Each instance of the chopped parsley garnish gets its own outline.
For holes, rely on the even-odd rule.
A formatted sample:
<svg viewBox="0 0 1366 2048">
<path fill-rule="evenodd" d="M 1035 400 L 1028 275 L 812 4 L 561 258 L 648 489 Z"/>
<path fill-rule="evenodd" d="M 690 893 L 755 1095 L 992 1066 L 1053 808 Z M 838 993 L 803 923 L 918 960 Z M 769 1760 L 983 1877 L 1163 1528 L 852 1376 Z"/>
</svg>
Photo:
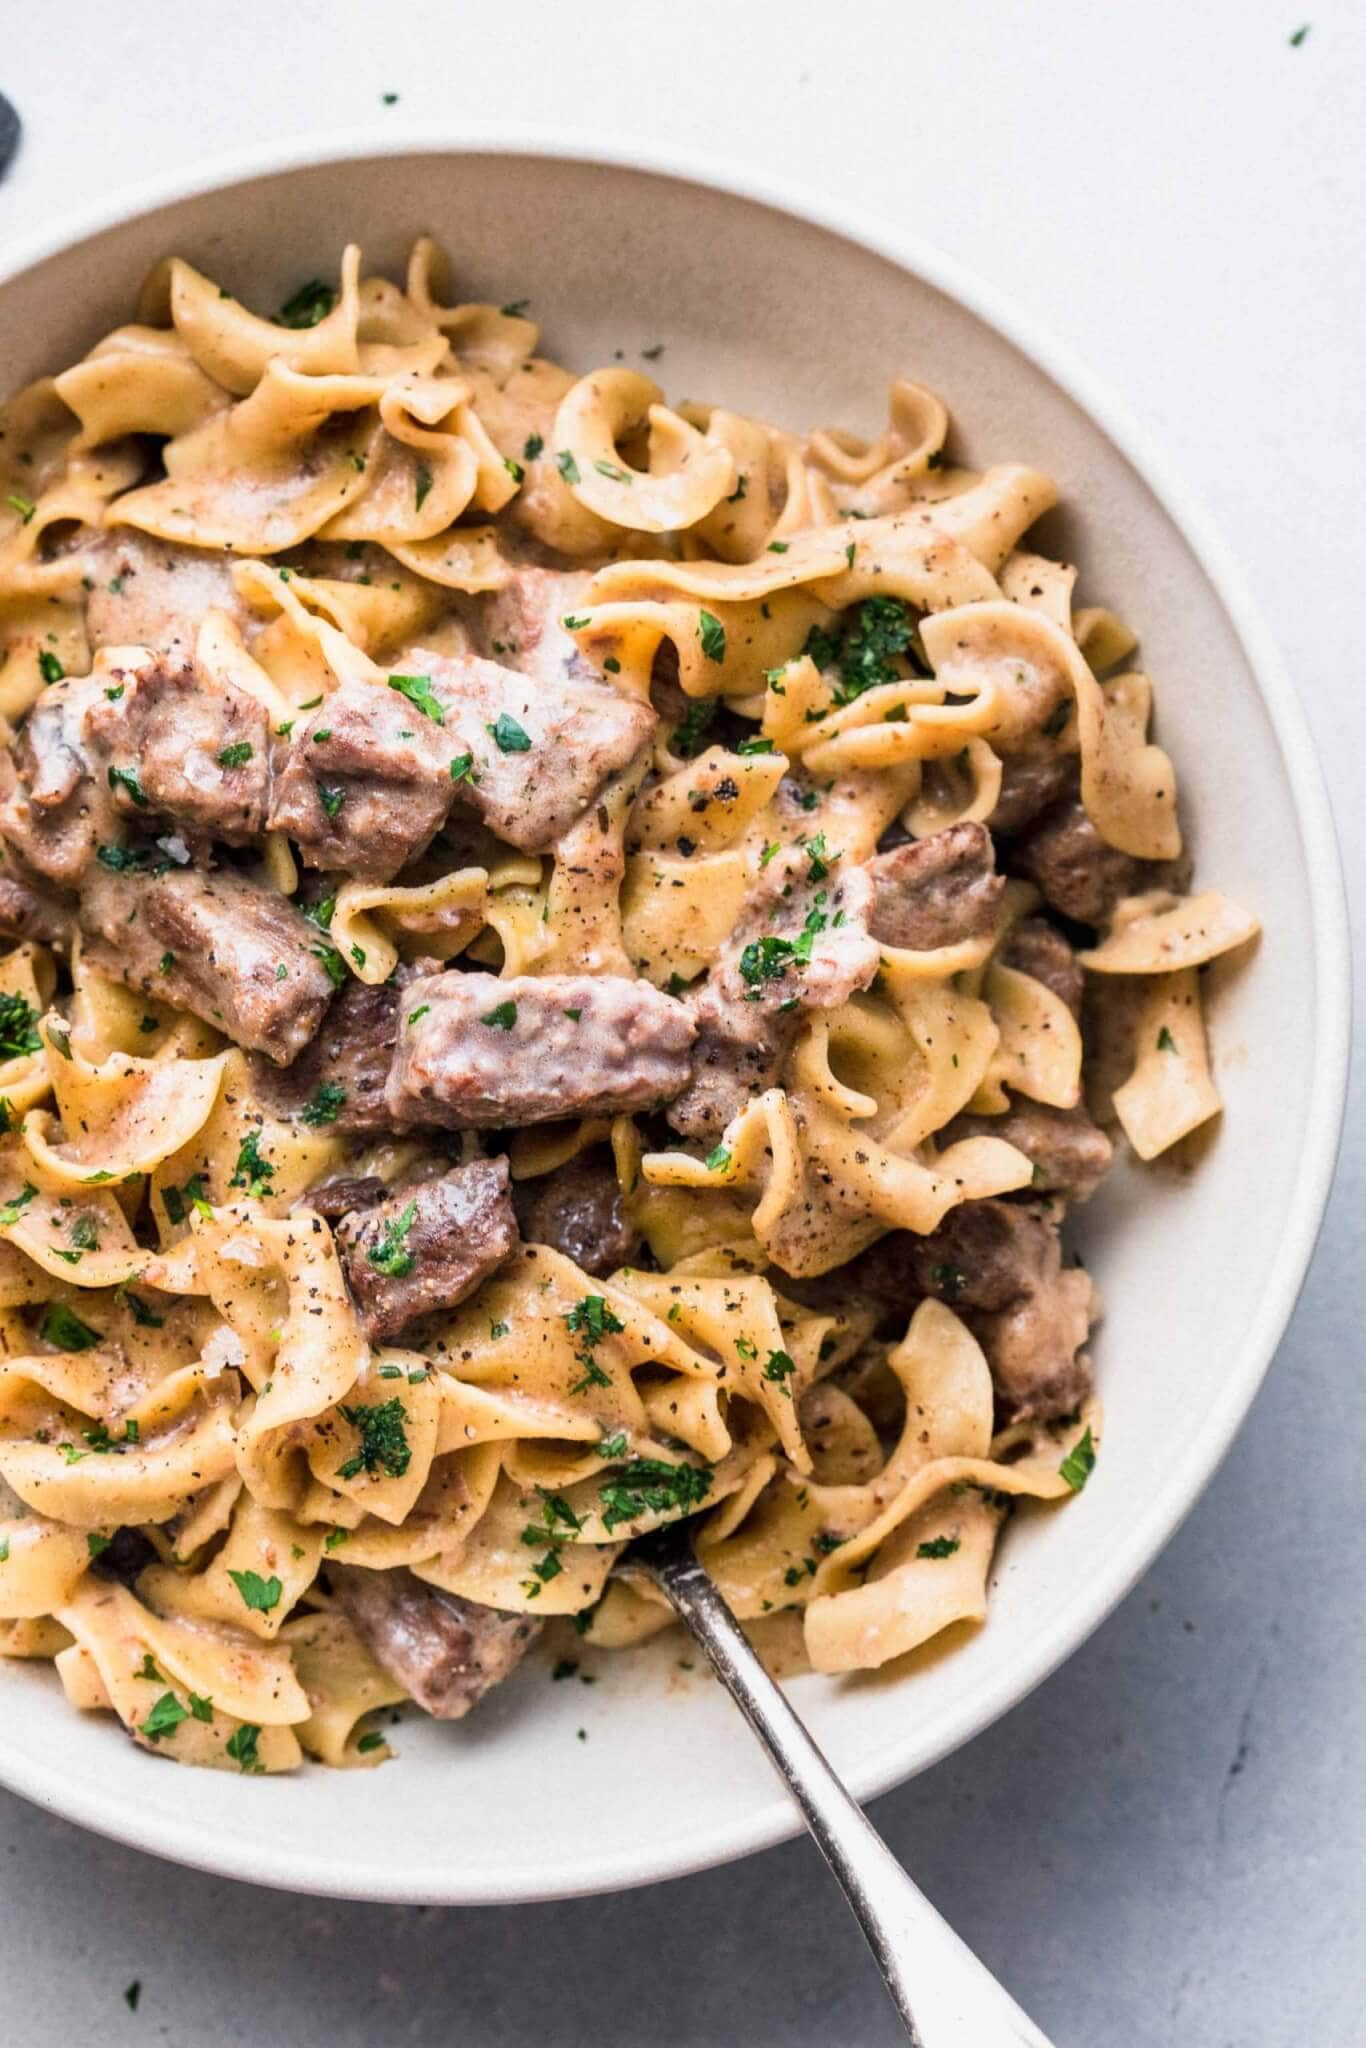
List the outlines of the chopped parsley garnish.
<svg viewBox="0 0 1366 2048">
<path fill-rule="evenodd" d="M 92 1561 L 98 1558 L 109 1546 L 112 1538 L 97 1532 L 87 1532 L 86 1539 L 88 1555 Z"/>
<path fill-rule="evenodd" d="M 431 1005 L 424 1003 L 416 1008 L 408 1014 L 407 1023 L 410 1028 L 430 1012 Z"/>
<path fill-rule="evenodd" d="M 967 1276 L 959 1266 L 949 1263 L 935 1264 L 930 1271 L 931 1283 L 949 1300 L 956 1300 L 967 1286 Z"/>
<path fill-rule="evenodd" d="M 159 971 L 163 974 L 168 974 L 176 964 L 176 958 L 174 953 L 166 950 L 161 957 L 159 963 Z"/>
<path fill-rule="evenodd" d="M 246 1607 L 251 1610 L 267 1613 L 279 1604 L 283 1591 L 281 1579 L 273 1575 L 267 1580 L 253 1570 L 238 1571 L 229 1569 L 228 1575 L 236 1587 Z"/>
<path fill-rule="evenodd" d="M 597 1363 L 593 1354 L 597 1344 L 605 1335 L 622 1333 L 625 1327 L 601 1295 L 589 1295 L 582 1298 L 564 1317 L 567 1329 L 580 1339 L 581 1348 L 575 1353 L 583 1371 L 581 1378 L 572 1384 L 569 1391 L 576 1394 L 595 1386 L 604 1387 L 612 1385 L 610 1377 Z"/>
<path fill-rule="evenodd" d="M 781 850 L 781 842 L 767 842 L 762 850 L 759 859 L 759 866 L 762 871 Z"/>
<path fill-rule="evenodd" d="M 533 461 L 544 451 L 544 438 L 539 434 L 532 434 L 525 441 L 523 451 L 523 459 L 527 462 Z"/>
<path fill-rule="evenodd" d="M 590 623 L 589 615 L 566 614 L 560 622 L 566 631 L 573 632 L 581 630 Z"/>
<path fill-rule="evenodd" d="M 521 1583 L 529 1599 L 539 1597 L 542 1587 L 560 1574 L 563 1569 L 557 1549 L 578 1534 L 583 1524 L 563 1496 L 537 1487 L 543 1505 L 541 1523 L 528 1523 L 521 1532 L 521 1542 L 530 1547 L 544 1547 L 544 1555 L 531 1566 L 532 1578 Z"/>
<path fill-rule="evenodd" d="M 276 323 L 293 329 L 310 328 L 320 323 L 333 309 L 337 295 L 333 289 L 320 280 L 312 279 L 301 286 L 281 307 L 276 317 Z"/>
<path fill-rule="evenodd" d="M 726 645 L 725 627 L 715 615 L 704 608 L 699 610 L 699 636 L 704 656 L 715 663 L 720 663 L 725 659 Z"/>
<path fill-rule="evenodd" d="M 821 893 L 806 918 L 802 930 L 794 942 L 780 935 L 767 934 L 745 946 L 741 953 L 739 964 L 742 977 L 756 993 L 763 984 L 783 976 L 791 964 L 805 964 L 811 961 L 814 938 L 828 927 L 830 921 L 824 909 L 825 895 Z"/>
<path fill-rule="evenodd" d="M 411 1453 L 406 1434 L 406 1411 L 400 1398 L 396 1396 L 381 1404 L 340 1405 L 339 1412 L 360 1434 L 360 1449 L 337 1469 L 337 1476 L 347 1480 L 363 1472 L 372 1473 L 380 1471 L 397 1478 L 404 1476 L 409 1468 Z"/>
<path fill-rule="evenodd" d="M 25 1183 L 20 1193 L 9 1202 L 0 1207 L 0 1226 L 11 1226 L 19 1220 L 20 1211 L 36 1197 L 38 1190 L 34 1184 Z"/>
<path fill-rule="evenodd" d="M 140 1679 L 158 1683 L 164 1682 L 163 1675 L 159 1670 L 149 1652 L 145 1652 L 140 1666 L 133 1675 Z"/>
<path fill-rule="evenodd" d="M 192 1716 L 200 1722 L 209 1723 L 213 1718 L 213 1702 L 211 1697 L 200 1696 L 190 1692 L 186 1695 Z"/>
<path fill-rule="evenodd" d="M 762 1375 L 765 1380 L 780 1385 L 790 1398 L 791 1389 L 788 1383 L 796 1369 L 795 1362 L 785 1350 L 774 1350 L 769 1352 Z"/>
<path fill-rule="evenodd" d="M 691 701 L 670 739 L 670 750 L 684 758 L 691 758 L 699 751 L 703 737 L 713 721 L 719 708 L 717 699 L 699 698 Z"/>
<path fill-rule="evenodd" d="M 629 485 L 632 481 L 631 474 L 620 466 L 605 459 L 596 459 L 593 466 L 597 472 L 610 480 Z"/>
<path fill-rule="evenodd" d="M 321 929 L 330 929 L 336 906 L 337 898 L 335 893 L 313 902 L 301 905 L 304 915 Z"/>
<path fill-rule="evenodd" d="M 39 1333 L 44 1341 L 63 1351 L 79 1352 L 94 1348 L 102 1341 L 100 1333 L 89 1326 L 65 1304 L 55 1303 L 46 1307 L 39 1326 Z"/>
<path fill-rule="evenodd" d="M 1289 47 L 1298 48 L 1302 46 L 1309 35 L 1312 24 L 1304 24 L 1298 28 L 1288 37 Z"/>
<path fill-rule="evenodd" d="M 61 681 L 65 676 L 66 672 L 60 659 L 49 650 L 44 650 L 39 653 L 38 660 L 40 673 L 45 684 L 51 685 Z"/>
<path fill-rule="evenodd" d="M 367 1754 L 385 1745 L 385 1738 L 381 1731 L 371 1730 L 358 1737 L 357 1747 L 358 1753 Z"/>
<path fill-rule="evenodd" d="M 21 994 L 4 992 L 0 996 L 0 1058 L 15 1058 L 42 1051 L 42 1039 L 36 1028 L 38 1013 Z"/>
<path fill-rule="evenodd" d="M 450 780 L 455 784 L 467 778 L 472 778 L 473 756 L 469 751 L 452 758 L 449 765 Z"/>
<path fill-rule="evenodd" d="M 517 1019 L 517 1004 L 509 1000 L 498 1005 L 490 1012 L 483 1015 L 480 1020 L 485 1025 L 491 1028 L 511 1031 Z"/>
<path fill-rule="evenodd" d="M 220 750 L 217 756 L 218 763 L 225 768 L 232 769 L 245 765 L 253 756 L 253 748 L 250 742 L 242 741 L 230 745 Z"/>
<path fill-rule="evenodd" d="M 624 1432 L 618 1432 L 602 1439 L 597 1446 L 598 1455 L 608 1461 L 616 1461 L 623 1457 L 627 1448 L 627 1438 Z"/>
<path fill-rule="evenodd" d="M 603 1508 L 603 1525 L 608 1530 L 648 1513 L 686 1513 L 700 1505 L 712 1488 L 712 1469 L 645 1458 L 629 1461 L 599 1490 Z"/>
<path fill-rule="evenodd" d="M 519 319 L 525 317 L 526 311 L 529 304 L 529 299 L 524 298 L 506 304 L 499 309 L 502 316 Z"/>
<path fill-rule="evenodd" d="M 321 784 L 317 785 L 320 803 L 327 817 L 332 820 L 338 815 L 344 803 L 346 792 L 344 787 Z"/>
<path fill-rule="evenodd" d="M 754 736 L 739 742 L 735 749 L 738 754 L 745 756 L 771 754 L 775 751 L 773 742 L 770 738 L 762 736 Z"/>
<path fill-rule="evenodd" d="M 149 801 L 142 787 L 135 771 L 114 766 L 110 766 L 107 772 L 108 785 L 111 790 L 124 789 L 136 807 L 144 810 L 149 808 Z"/>
<path fill-rule="evenodd" d="M 797 840 L 808 858 L 808 879 L 814 883 L 826 879 L 829 873 L 830 865 L 840 857 L 838 851 L 832 853 L 827 850 L 823 831 Z"/>
<path fill-rule="evenodd" d="M 731 1162 L 732 1154 L 724 1145 L 717 1145 L 708 1155 L 704 1163 L 709 1172 L 720 1172 L 728 1168 Z"/>
<path fill-rule="evenodd" d="M 420 511 L 433 485 L 433 477 L 430 468 L 424 463 L 418 463 L 415 475 L 415 509 Z"/>
<path fill-rule="evenodd" d="M 748 480 L 747 473 L 740 472 L 735 489 L 725 500 L 726 503 L 737 503 L 744 500 L 747 492 L 747 484 Z"/>
<path fill-rule="evenodd" d="M 325 1082 L 320 1085 L 300 1112 L 300 1119 L 306 1125 L 313 1128 L 320 1128 L 334 1123 L 347 1098 L 347 1092 L 339 1083 Z"/>
<path fill-rule="evenodd" d="M 581 482 L 580 472 L 572 452 L 565 450 L 556 454 L 556 464 L 562 478 L 571 485 Z"/>
<path fill-rule="evenodd" d="M 528 753 L 532 746 L 531 738 L 517 720 L 505 712 L 500 712 L 496 721 L 486 727 L 502 753 Z"/>
<path fill-rule="evenodd" d="M 388 677 L 388 686 L 405 697 L 438 726 L 444 724 L 444 708 L 432 692 L 430 675 L 421 674 L 393 674 Z"/>
<path fill-rule="evenodd" d="M 164 1326 L 165 1318 L 155 1313 L 140 1296 L 130 1290 L 124 1290 L 124 1298 L 127 1302 L 136 1324 L 143 1327 L 159 1328 Z"/>
<path fill-rule="evenodd" d="M 261 1731 L 259 1725 L 242 1722 L 234 1731 L 225 1744 L 226 1753 L 236 1762 L 244 1773 L 264 1771 L 258 1756 L 258 1744 Z"/>
<path fill-rule="evenodd" d="M 960 1547 L 960 1539 L 941 1536 L 922 1542 L 917 1546 L 916 1557 L 920 1559 L 945 1559 L 956 1553 Z"/>
<path fill-rule="evenodd" d="M 512 457 L 503 457 L 503 466 L 514 482 L 520 485 L 525 479 L 525 470 L 522 464 Z"/>
<path fill-rule="evenodd" d="M 323 1548 L 326 1553 L 331 1553 L 338 1549 L 349 1539 L 351 1532 L 345 1528 L 334 1527 L 329 1530 L 324 1540 Z"/>
<path fill-rule="evenodd" d="M 190 1718 L 189 1710 L 183 1706 L 172 1692 L 167 1691 L 155 1702 L 146 1719 L 140 1726 L 140 1732 L 150 1741 L 154 1743 L 173 1734 L 180 1724 Z"/>
<path fill-rule="evenodd" d="M 334 987 L 341 987 L 348 980 L 346 965 L 340 952 L 333 946 L 318 945 L 310 948 L 312 956 L 320 961 Z"/>
<path fill-rule="evenodd" d="M 767 547 L 767 551 L 779 554 L 783 554 L 787 552 L 790 544 L 782 542 L 770 542 Z"/>
<path fill-rule="evenodd" d="M 392 1219 L 385 1223 L 378 1243 L 368 1250 L 369 1263 L 388 1276 L 397 1279 L 405 1277 L 412 1271 L 416 1262 L 415 1256 L 408 1247 L 408 1234 L 416 1218 L 416 1202 L 409 1202 L 397 1219 Z"/>
<path fill-rule="evenodd" d="M 1073 1491 L 1079 1492 L 1084 1488 L 1096 1462 L 1096 1451 L 1090 1425 L 1060 1464 L 1059 1473 Z"/>
<path fill-rule="evenodd" d="M 95 1219 L 87 1214 L 77 1218 L 70 1232 L 71 1245 L 82 1251 L 99 1249 L 99 1242 Z"/>
<path fill-rule="evenodd" d="M 182 1188 L 170 1184 L 161 1190 L 163 1204 L 172 1222 L 178 1225 L 186 1220 L 187 1205 L 191 1206 L 204 1218 L 212 1215 L 211 1205 L 205 1194 L 202 1174 L 196 1173 L 189 1178 Z"/>
<path fill-rule="evenodd" d="M 273 1178 L 275 1169 L 272 1163 L 260 1154 L 260 1131 L 252 1128 L 241 1141 L 232 1178 L 229 1183 L 230 1187 L 245 1187 L 250 1195 L 258 1198 L 268 1193 L 268 1182 Z"/>
<path fill-rule="evenodd" d="M 1156 1043 L 1159 1050 L 1174 1053 L 1177 1049 L 1175 1041 L 1169 1029 L 1164 1025 L 1158 1031 Z"/>
<path fill-rule="evenodd" d="M 914 629 L 907 606 L 897 598 L 876 597 L 863 600 L 839 636 L 819 627 L 812 627 L 802 651 L 822 670 L 838 667 L 835 702 L 843 706 L 870 689 L 898 678 L 894 658 L 905 654 L 913 645 Z"/>
<path fill-rule="evenodd" d="M 36 510 L 36 503 L 19 492 L 8 493 L 5 503 L 19 515 L 22 523 L 27 524 L 33 517 Z"/>
</svg>

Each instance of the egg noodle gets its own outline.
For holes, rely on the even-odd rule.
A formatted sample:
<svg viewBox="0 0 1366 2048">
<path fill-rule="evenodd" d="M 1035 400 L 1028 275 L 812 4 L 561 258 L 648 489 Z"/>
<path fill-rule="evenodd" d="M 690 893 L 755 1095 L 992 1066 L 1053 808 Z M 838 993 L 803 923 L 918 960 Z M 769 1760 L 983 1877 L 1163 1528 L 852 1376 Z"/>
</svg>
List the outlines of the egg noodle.
<svg viewBox="0 0 1366 2048">
<path fill-rule="evenodd" d="M 470 1293 L 386 1340 L 366 1337 L 336 1231 L 311 1195 L 343 1173 L 402 1190 L 431 1170 L 432 1133 L 401 1126 L 358 1137 L 326 1116 L 328 1072 L 304 1113 L 282 1101 L 266 1059 L 176 978 L 135 973 L 98 889 L 166 886 L 208 859 L 175 824 L 143 855 L 114 840 L 87 871 L 38 874 L 8 825 L 12 939 L 0 979 L 0 1650 L 52 1661 L 74 1706 L 111 1712 L 155 1755 L 242 1771 L 378 1763 L 389 1753 L 372 1717 L 409 1691 L 335 1592 L 328 1568 L 411 1574 L 422 1588 L 507 1615 L 572 1618 L 588 1645 L 627 1646 L 668 1625 L 669 1609 L 630 1558 L 629 1539 L 686 1513 L 707 1570 L 745 1623 L 799 1622 L 809 1666 L 833 1674 L 882 1665 L 984 1610 L 992 1553 L 1014 1502 L 1070 1499 L 1094 1467 L 1102 1426 L 1083 1347 L 1096 1304 L 1087 1275 L 1058 1261 L 1006 1300 L 945 1259 L 890 1298 L 862 1278 L 975 1203 L 1055 1237 L 1070 1188 L 1029 1152 L 1019 1113 L 1109 1125 L 1147 1161 L 1218 1114 L 1201 1005 L 1201 967 L 1253 937 L 1254 921 L 1217 893 L 1184 894 L 1173 764 L 1148 735 L 1152 691 L 1115 616 L 1072 606 L 1074 570 L 1023 548 L 1057 488 L 1032 467 L 955 465 L 942 404 L 898 381 L 883 435 L 799 434 L 712 404 L 669 405 L 651 375 L 619 363 L 580 377 L 541 356 L 525 308 L 448 302 L 442 256 L 419 241 L 401 288 L 344 253 L 337 286 L 309 285 L 271 320 L 177 258 L 147 280 L 137 317 L 0 414 L 0 698 L 11 762 L 31 721 L 76 689 L 112 706 L 163 634 L 117 605 L 164 589 L 195 677 L 263 708 L 277 743 L 333 692 L 418 692 L 435 661 L 466 656 L 472 627 L 529 566 L 574 593 L 551 634 L 578 675 L 639 707 L 643 743 L 539 850 L 484 811 L 475 848 L 449 832 L 394 874 L 334 871 L 322 902 L 289 828 L 246 835 L 227 880 L 304 907 L 328 982 L 383 992 L 398 974 L 629 977 L 675 998 L 701 1035 L 764 1017 L 758 1079 L 713 1122 L 587 1104 L 500 1133 L 460 1127 L 439 1165 L 506 1154 L 516 1195 L 609 1158 L 636 1255 L 599 1275 L 525 1234 Z M 1103 910 L 1049 927 L 1088 975 L 1086 1016 L 1010 947 L 1057 905 L 996 823 L 1021 770 L 1070 791 L 1097 860 L 1139 879 Z M 950 831 L 986 824 L 1009 871 L 971 932 L 932 945 L 896 943 L 862 905 L 860 877 Z M 1041 1289 L 1067 1322 L 1065 1398 L 1013 1382 L 1002 1359 Z M 457 797 L 493 804 L 494 775 L 520 765 L 473 749 Z M 138 763 L 108 773 L 120 820 L 145 827 Z"/>
</svg>

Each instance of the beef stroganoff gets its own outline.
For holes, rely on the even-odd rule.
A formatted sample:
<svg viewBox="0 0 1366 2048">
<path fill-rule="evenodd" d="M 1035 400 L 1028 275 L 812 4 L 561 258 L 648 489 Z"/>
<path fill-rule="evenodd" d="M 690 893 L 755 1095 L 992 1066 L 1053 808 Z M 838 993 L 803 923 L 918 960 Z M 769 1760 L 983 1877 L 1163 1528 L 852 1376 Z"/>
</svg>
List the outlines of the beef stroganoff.
<svg viewBox="0 0 1366 2048">
<path fill-rule="evenodd" d="M 1116 616 L 1073 604 L 1074 571 L 1025 545 L 1057 487 L 1030 466 L 959 467 L 939 399 L 899 381 L 882 436 L 794 432 L 705 403 L 670 406 L 650 373 L 620 364 L 579 376 L 542 356 L 525 307 L 451 303 L 440 252 L 420 241 L 401 289 L 345 252 L 337 285 L 312 282 L 267 318 L 178 258 L 157 268 L 132 322 L 6 405 L 0 418 L 0 931 L 0 1650 L 53 1661 L 74 1706 L 111 1712 L 155 1755 L 247 1772 L 384 1760 L 376 1712 L 402 1700 L 456 1718 L 511 1670 L 549 1619 L 608 1649 L 667 1627 L 671 1613 L 631 1560 L 631 1539 L 681 1515 L 730 1607 L 762 1636 L 778 1616 L 823 1673 L 878 1667 L 984 1609 L 992 1552 L 1015 1503 L 1064 1501 L 1088 1482 L 1102 1437 L 1088 1344 L 1099 1301 L 1060 1233 L 1124 1144 L 1148 1161 L 1218 1114 L 1202 1012 L 1201 968 L 1253 938 L 1255 921 L 1216 891 L 1189 892 L 1171 760 L 1149 737 L 1152 689 Z"/>
</svg>

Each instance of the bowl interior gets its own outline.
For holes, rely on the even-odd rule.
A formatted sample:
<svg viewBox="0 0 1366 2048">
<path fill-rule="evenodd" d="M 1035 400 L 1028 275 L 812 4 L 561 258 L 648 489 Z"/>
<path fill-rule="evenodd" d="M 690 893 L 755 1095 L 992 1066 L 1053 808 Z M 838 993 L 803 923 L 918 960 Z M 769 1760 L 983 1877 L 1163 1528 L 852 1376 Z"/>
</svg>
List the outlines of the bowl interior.
<svg viewBox="0 0 1366 2048">
<path fill-rule="evenodd" d="M 1191 1502 L 1256 1388 L 1308 1257 L 1336 1126 L 1335 1019 L 1324 1015 L 1324 950 L 1338 945 L 1331 866 L 1311 780 L 1286 763 L 1286 714 L 1273 721 L 1229 612 L 1175 518 L 1103 428 L 1042 366 L 966 305 L 872 250 L 764 204 L 645 171 L 520 153 L 393 155 L 288 171 L 162 206 L 35 265 L 0 289 L 0 353 L 8 386 L 65 365 L 131 310 L 141 275 L 163 254 L 179 252 L 262 308 L 277 304 L 306 277 L 333 271 L 344 239 L 361 241 L 368 266 L 399 276 L 413 234 L 431 231 L 449 248 L 462 298 L 529 299 L 549 353 L 585 369 L 664 343 L 655 372 L 672 396 L 714 400 L 798 427 L 836 422 L 875 433 L 894 375 L 926 381 L 948 401 L 964 456 L 1032 461 L 1058 478 L 1065 501 L 1046 543 L 1082 564 L 1082 602 L 1105 601 L 1141 631 L 1143 663 L 1157 680 L 1159 736 L 1175 757 L 1198 872 L 1259 911 L 1266 937 L 1237 974 L 1217 975 L 1212 1034 L 1227 1115 L 1196 1174 L 1120 1172 L 1085 1219 L 1082 1241 L 1108 1310 L 1095 1347 L 1107 1421 L 1103 1454 L 1090 1488 L 1063 1512 L 1019 1515 L 999 1554 L 989 1622 L 905 1670 L 853 1681 L 797 1680 L 794 1695 L 835 1764 L 865 1796 L 925 1766 L 1005 1709 L 1083 1638 L 1144 1567 Z M 143 1847 L 239 1876 L 341 1895 L 443 1901 L 510 1900 L 616 1887 L 719 1861 L 792 1830 L 792 1814 L 739 1718 L 673 1634 L 638 1653 L 589 1659 L 597 1683 L 550 1683 L 548 1662 L 534 1660 L 464 1727 L 412 1721 L 395 1734 L 401 1760 L 377 1772 L 258 1781 L 165 1768 L 125 1743 L 114 1722 L 69 1711 L 49 1669 L 0 1668 L 0 1776 L 26 1795 Z"/>
</svg>

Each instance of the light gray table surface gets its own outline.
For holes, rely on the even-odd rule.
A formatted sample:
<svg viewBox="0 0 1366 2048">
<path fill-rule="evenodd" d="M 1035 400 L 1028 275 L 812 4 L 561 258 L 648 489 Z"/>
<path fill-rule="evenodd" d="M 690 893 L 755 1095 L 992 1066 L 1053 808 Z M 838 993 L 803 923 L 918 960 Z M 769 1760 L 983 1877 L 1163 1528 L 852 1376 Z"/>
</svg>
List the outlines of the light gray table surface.
<svg viewBox="0 0 1366 2048">
<path fill-rule="evenodd" d="M 572 8 L 247 0 L 210 13 L 159 0 L 5 10 L 0 80 L 26 119 L 24 151 L 0 191 L 0 244 L 123 183 L 272 135 L 506 116 L 522 127 L 610 120 L 614 137 L 741 163 L 915 226 L 1068 341 L 1164 440 L 1231 537 L 1290 656 L 1333 786 L 1350 886 L 1364 870 L 1361 572 L 1366 426 L 1361 340 L 1366 277 L 1366 15 L 1354 0 L 1071 0 L 849 1 L 659 6 L 584 0 Z M 1354 2048 L 1366 2041 L 1366 1729 L 1363 1137 L 1358 1094 L 1334 1198 L 1307 1288 L 1263 1394 L 1211 1489 L 1146 1580 L 1068 1665 L 988 1734 L 873 1807 L 875 1821 L 936 1902 L 1064 2048 Z M 609 2041 L 631 2048 L 873 2048 L 900 2038 L 853 1927 L 806 1841 L 668 1887 L 561 1905 L 467 1911 L 351 1906 L 276 1895 L 178 1870 L 91 1837 L 0 1794 L 0 2038 L 30 2048 L 165 2040 L 191 2048 L 387 2048 L 390 2043 L 556 2048 Z"/>
</svg>

